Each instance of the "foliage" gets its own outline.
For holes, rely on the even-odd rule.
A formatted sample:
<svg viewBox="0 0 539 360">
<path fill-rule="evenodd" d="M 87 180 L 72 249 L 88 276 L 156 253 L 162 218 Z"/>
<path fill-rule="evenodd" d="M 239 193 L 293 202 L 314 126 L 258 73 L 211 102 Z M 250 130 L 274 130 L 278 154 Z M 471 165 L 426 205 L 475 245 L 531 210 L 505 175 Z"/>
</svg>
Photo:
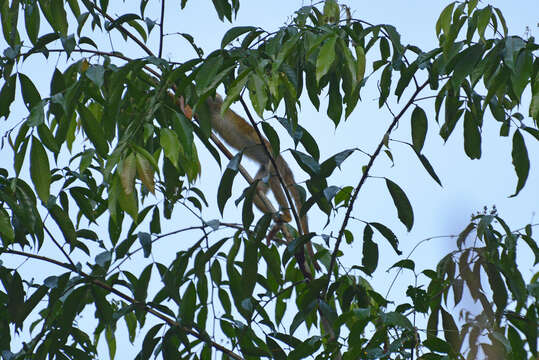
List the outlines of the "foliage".
<svg viewBox="0 0 539 360">
<path fill-rule="evenodd" d="M 117 16 L 107 1 L 75 0 L 1 0 L 0 5 L 3 36 L 8 45 L 1 59 L 0 117 L 10 118 L 17 86 L 29 113 L 5 135 L 13 154 L 13 170 L 0 169 L 0 253 L 3 258 L 18 256 L 56 265 L 42 284 L 20 276 L 18 269 L 0 266 L 0 348 L 3 359 L 94 359 L 103 333 L 112 359 L 121 340 L 115 335 L 123 319 L 130 343 L 144 336 L 137 359 L 148 359 L 154 354 L 168 358 L 298 359 L 307 357 L 352 359 L 457 358 L 527 359 L 537 357 L 538 289 L 537 274 L 527 284 L 517 265 L 517 248 L 528 247 L 539 262 L 539 251 L 530 226 L 513 231 L 495 211 L 477 214 L 457 239 L 458 249 L 443 257 L 436 269 L 416 271 L 416 262 L 408 258 L 397 261 L 393 267 L 414 272 L 419 282 L 408 286 L 407 299 L 385 299 L 361 274 L 371 275 L 378 266 L 378 234 L 400 255 L 398 237 L 384 224 L 366 220 L 363 234 L 354 234 L 347 228 L 357 197 L 382 151 L 392 157 L 388 144 L 392 132 L 404 116 L 411 116 L 412 132 L 410 146 L 427 172 L 439 185 L 441 181 L 422 150 L 432 118 L 441 125 L 440 136 L 447 142 L 458 122 L 463 120 L 465 154 L 472 159 L 481 158 L 482 123 L 494 119 L 500 127 L 500 136 L 512 139 L 512 159 L 517 179 L 514 197 L 524 188 L 531 167 L 525 142 L 539 140 L 539 64 L 536 41 L 510 35 L 501 11 L 493 6 L 478 7 L 478 0 L 449 3 L 435 24 L 439 46 L 428 50 L 402 44 L 398 30 L 392 25 L 374 25 L 351 17 L 350 9 L 331 0 L 299 9 L 289 24 L 272 33 L 255 26 L 232 27 L 222 38 L 222 47 L 205 56 L 190 34 L 182 34 L 200 56 L 178 64 L 163 59 L 163 30 L 157 44 L 147 44 L 150 33 L 160 31 L 160 23 L 144 17 L 149 0 L 141 0 L 138 13 L 127 12 Z M 242 225 L 200 219 L 200 224 L 164 232 L 165 223 L 173 225 L 179 206 L 198 214 L 207 204 L 204 192 L 193 185 L 201 170 L 197 144 L 202 144 L 220 164 L 221 159 L 204 114 L 204 100 L 219 88 L 226 88 L 225 108 L 248 97 L 258 117 L 284 110 L 278 119 L 301 150 L 291 149 L 292 156 L 308 175 L 305 208 L 318 207 L 331 223 L 339 213 L 343 219 L 336 236 L 325 236 L 325 245 L 317 244 L 317 258 L 325 269 L 317 273 L 296 266 L 303 247 L 315 234 L 297 235 L 287 246 L 263 244 L 271 224 L 272 215 L 260 215 L 256 222 L 252 211 L 253 185 L 237 201 L 243 201 Z M 390 96 L 400 100 L 401 108 L 393 114 L 386 132 L 364 166 L 355 186 L 331 183 L 329 178 L 356 149 L 342 151 L 322 161 L 317 142 L 301 124 L 300 103 L 303 92 L 317 109 L 325 111 L 336 127 L 353 113 L 366 82 L 379 82 L 379 107 L 385 107 Z M 201 239 L 179 252 L 170 264 L 154 259 L 137 274 L 123 267 L 140 250 L 147 259 L 157 241 L 190 230 L 202 232 Z M 50 92 L 43 96 L 24 71 L 23 60 L 47 58 L 57 52 L 65 54 L 69 65 L 50 74 Z M 115 32 L 148 54 L 140 58 L 100 50 L 92 37 Z M 397 182 L 384 178 L 399 219 L 409 232 L 415 221 L 412 204 Z M 349 269 L 337 265 L 343 241 L 363 241 L 362 263 Z M 221 181 L 218 201 L 221 209 L 231 196 L 235 176 L 240 170 L 241 154 L 231 159 Z M 461 327 L 450 313 L 467 292 L 483 306 L 480 314 L 467 314 Z M 213 0 L 220 20 L 231 21 L 239 9 L 239 0 Z M 200 114 L 201 123 L 189 121 L 175 101 L 181 96 Z M 78 324 L 84 310 L 94 309 L 97 322 L 90 332 Z M 274 149 L 279 149 L 279 137 L 268 120 L 261 127 Z M 24 328 L 32 331 L 20 349 L 13 349 L 12 337 Z M 420 313 L 428 318 L 427 331 L 420 331 L 413 320 Z M 418 99 L 432 94 L 434 113 Z M 322 109 L 320 95 L 328 92 L 328 109 Z M 521 104 L 524 92 L 531 93 L 531 104 Z M 51 230 L 51 219 L 61 231 L 62 239 Z M 54 246 L 63 258 L 47 255 Z M 233 229 L 232 235 L 220 236 L 223 229 Z"/>
</svg>

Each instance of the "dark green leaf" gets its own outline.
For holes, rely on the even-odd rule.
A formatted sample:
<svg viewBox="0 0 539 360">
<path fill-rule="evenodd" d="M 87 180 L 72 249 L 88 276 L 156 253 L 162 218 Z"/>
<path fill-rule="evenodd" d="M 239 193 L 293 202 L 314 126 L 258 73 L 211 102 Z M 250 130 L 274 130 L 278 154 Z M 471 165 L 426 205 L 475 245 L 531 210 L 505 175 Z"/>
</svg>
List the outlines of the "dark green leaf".
<svg viewBox="0 0 539 360">
<path fill-rule="evenodd" d="M 34 136 L 32 136 L 32 143 L 30 155 L 30 174 L 37 193 L 40 199 L 45 203 L 48 201 L 50 192 L 51 175 L 48 157 L 40 141 Z"/>
<path fill-rule="evenodd" d="M 68 214 L 61 208 L 57 205 L 54 205 L 48 208 L 50 214 L 59 227 L 67 243 L 73 245 L 77 240 L 77 234 L 74 226 Z"/>
<path fill-rule="evenodd" d="M 367 224 L 364 229 L 363 240 L 362 260 L 362 264 L 364 268 L 366 273 L 370 275 L 375 271 L 378 264 L 378 258 L 379 254 L 378 249 L 378 245 L 372 240 L 373 232 L 372 228 Z"/>
<path fill-rule="evenodd" d="M 475 121 L 471 112 L 466 111 L 464 118 L 464 147 L 466 153 L 470 159 L 479 159 L 481 156 L 481 134 L 479 129 Z"/>
<path fill-rule="evenodd" d="M 245 293 L 245 295 L 250 296 L 253 292 L 254 288 L 256 284 L 256 279 L 258 275 L 258 240 L 246 240 L 244 248 L 244 258 L 242 268 L 242 281 Z"/>
<path fill-rule="evenodd" d="M 274 158 L 278 157 L 280 153 L 280 140 L 278 135 L 271 125 L 267 122 L 265 121 L 261 124 L 264 132 L 271 145 L 271 151 Z"/>
<path fill-rule="evenodd" d="M 101 125 L 96 119 L 92 113 L 88 108 L 80 106 L 78 110 L 83 128 L 88 138 L 92 143 L 95 147 L 99 155 L 105 157 L 107 156 L 109 149 L 105 134 Z"/>
<path fill-rule="evenodd" d="M 444 337 L 445 339 L 451 347 L 453 351 L 457 352 L 460 348 L 460 338 L 459 331 L 453 318 L 451 314 L 450 314 L 442 308 L 441 310 L 442 318 L 442 322 L 444 333 Z"/>
<path fill-rule="evenodd" d="M 30 110 L 35 106 L 40 103 L 41 97 L 37 89 L 29 77 L 19 72 L 19 79 L 21 87 L 22 94 L 25 105 Z"/>
<path fill-rule="evenodd" d="M 380 223 L 374 222 L 369 223 L 369 226 L 370 225 L 377 229 L 381 234 L 383 236 L 387 239 L 398 255 L 401 255 L 402 253 L 398 248 L 398 240 L 394 233 L 387 227 L 384 225 Z"/>
<path fill-rule="evenodd" d="M 151 235 L 145 232 L 139 232 L 137 236 L 141 244 L 145 258 L 149 257 L 151 253 L 152 245 Z"/>
<path fill-rule="evenodd" d="M 401 260 L 392 265 L 390 268 L 403 268 L 408 269 L 414 271 L 415 269 L 415 262 L 409 259 L 403 259 L 405 260 Z"/>
<path fill-rule="evenodd" d="M 196 304 L 196 289 L 194 283 L 190 282 L 182 297 L 180 309 L 180 319 L 182 324 L 189 325 L 193 323 L 194 319 L 195 310 Z"/>
<path fill-rule="evenodd" d="M 414 219 L 413 210 L 411 205 L 405 193 L 397 184 L 386 178 L 386 185 L 389 191 L 398 212 L 398 216 L 401 221 L 406 227 L 409 232 L 413 225 Z"/>
<path fill-rule="evenodd" d="M 218 193 L 217 197 L 219 210 L 223 215 L 224 208 L 227 202 L 231 195 L 232 186 L 234 179 L 238 172 L 238 167 L 240 163 L 242 155 L 242 152 L 239 152 L 232 158 L 227 166 L 219 184 Z"/>
<path fill-rule="evenodd" d="M 515 193 L 511 197 L 516 196 L 524 186 L 526 182 L 529 172 L 530 164 L 526 147 L 523 137 L 519 130 L 516 130 L 513 137 L 512 158 L 512 162 L 514 166 L 518 179 L 518 181 Z"/>
<path fill-rule="evenodd" d="M 227 45 L 235 39 L 237 38 L 244 33 L 256 30 L 256 27 L 248 26 L 240 26 L 238 27 L 234 27 L 228 30 L 223 37 L 222 41 L 221 42 L 221 48 L 224 49 L 226 45 Z"/>
<path fill-rule="evenodd" d="M 8 117 L 10 112 L 9 110 L 10 106 L 14 100 L 15 96 L 16 82 L 16 75 L 12 75 L 5 82 L 0 93 L 0 117 L 4 116 L 6 118 Z"/>
<path fill-rule="evenodd" d="M 414 148 L 418 154 L 420 153 L 423 147 L 427 132 L 428 124 L 426 114 L 423 109 L 419 107 L 415 107 L 412 114 L 411 118 L 411 122 L 412 140 Z"/>
<path fill-rule="evenodd" d="M 442 186 L 441 181 L 437 175 L 434 169 L 428 160 L 425 155 L 419 153 L 415 150 L 413 146 L 412 145 L 412 150 L 413 148 L 414 152 L 418 157 L 421 163 L 426 170 L 433 179 L 441 186 Z"/>
</svg>

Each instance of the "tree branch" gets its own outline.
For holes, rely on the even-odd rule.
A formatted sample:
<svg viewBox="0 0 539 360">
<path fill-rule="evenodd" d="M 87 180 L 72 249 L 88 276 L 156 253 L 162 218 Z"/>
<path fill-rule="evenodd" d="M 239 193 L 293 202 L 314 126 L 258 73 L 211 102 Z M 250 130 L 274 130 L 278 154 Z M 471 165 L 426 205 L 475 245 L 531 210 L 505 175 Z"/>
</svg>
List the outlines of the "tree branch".
<svg viewBox="0 0 539 360">
<path fill-rule="evenodd" d="M 402 110 L 394 118 L 370 159 L 357 186 L 354 190 L 346 213 L 336 241 L 335 248 L 332 254 L 330 264 L 328 270 L 328 277 L 325 289 L 322 294 L 324 298 L 327 294 L 328 289 L 331 281 L 332 271 L 335 264 L 336 258 L 344 233 L 352 212 L 354 203 L 356 200 L 359 192 L 366 180 L 373 165 L 375 160 L 378 156 L 384 144 L 385 140 L 390 134 L 401 118 L 410 106 L 414 103 L 415 99 L 422 89 L 428 84 L 428 80 L 418 87 Z"/>
<path fill-rule="evenodd" d="M 83 271 L 79 271 L 71 265 L 54 259 L 39 255 L 11 249 L 2 249 L 0 253 L 7 253 L 31 258 L 51 263 L 77 273 L 85 278 L 90 283 L 102 288 L 134 305 L 137 305 L 142 307 L 149 313 L 164 321 L 171 326 L 180 328 L 188 334 L 193 336 L 202 341 L 208 343 L 212 346 L 235 360 L 244 360 L 243 358 L 235 353 L 231 350 L 211 340 L 190 328 L 181 325 L 173 319 L 163 314 L 146 303 L 140 302 L 126 294 L 118 290 L 99 279 L 94 278 Z"/>
</svg>

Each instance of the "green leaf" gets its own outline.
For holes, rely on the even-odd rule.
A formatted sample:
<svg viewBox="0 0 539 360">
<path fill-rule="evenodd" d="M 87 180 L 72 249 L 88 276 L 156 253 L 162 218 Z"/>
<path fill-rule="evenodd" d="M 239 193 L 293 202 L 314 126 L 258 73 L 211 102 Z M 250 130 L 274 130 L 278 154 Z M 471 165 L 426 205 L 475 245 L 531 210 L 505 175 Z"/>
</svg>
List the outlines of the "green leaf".
<svg viewBox="0 0 539 360">
<path fill-rule="evenodd" d="M 244 248 L 244 258 L 242 268 L 242 285 L 244 288 L 244 294 L 247 296 L 251 296 L 255 287 L 258 274 L 258 244 L 259 242 L 253 239 L 254 240 L 246 240 Z"/>
<path fill-rule="evenodd" d="M 477 64 L 481 59 L 484 50 L 483 45 L 479 43 L 469 47 L 456 56 L 456 62 L 452 78 L 451 79 L 453 86 L 455 89 L 459 88 L 461 84 L 465 77 L 472 73 L 475 68 Z"/>
<path fill-rule="evenodd" d="M 244 33 L 256 30 L 258 28 L 251 26 L 240 26 L 238 27 L 234 27 L 228 30 L 223 37 L 222 41 L 221 42 L 221 48 L 224 49 L 226 45 L 227 45 L 235 39 Z"/>
<path fill-rule="evenodd" d="M 327 74 L 333 63 L 335 59 L 335 48 L 336 38 L 337 37 L 333 36 L 328 38 L 321 48 L 317 58 L 316 67 L 316 80 L 319 81 L 323 76 Z"/>
<path fill-rule="evenodd" d="M 34 136 L 32 136 L 32 144 L 30 154 L 30 174 L 37 193 L 40 199 L 45 203 L 48 201 L 50 192 L 51 175 L 48 157 L 40 141 Z"/>
<path fill-rule="evenodd" d="M 481 40 L 485 41 L 485 36 L 484 38 L 485 31 L 490 21 L 491 15 L 492 15 L 491 10 L 491 6 L 489 5 L 482 9 L 477 11 L 478 16 L 477 21 L 477 30 Z"/>
<path fill-rule="evenodd" d="M 452 3 L 445 7 L 438 19 L 436 25 L 436 34 L 440 39 L 440 34 L 443 29 L 444 34 L 448 35 L 450 27 L 453 9 L 455 5 L 454 1 Z"/>
<path fill-rule="evenodd" d="M 163 147 L 165 156 L 167 157 L 176 168 L 178 168 L 178 163 L 180 150 L 182 147 L 177 136 L 175 132 L 171 130 L 163 127 L 160 131 L 160 143 Z"/>
<path fill-rule="evenodd" d="M 193 323 L 196 304 L 196 289 L 194 283 L 190 282 L 182 297 L 180 309 L 180 317 L 181 323 L 185 325 L 189 325 Z"/>
<path fill-rule="evenodd" d="M 100 156 L 105 157 L 107 156 L 109 149 L 105 134 L 101 125 L 96 119 L 92 113 L 88 108 L 80 106 L 78 110 L 83 128 L 88 138 L 92 143 L 95 146 L 96 150 Z"/>
<path fill-rule="evenodd" d="M 442 318 L 442 324 L 444 332 L 444 337 L 451 347 L 453 351 L 457 352 L 460 348 L 460 338 L 459 331 L 453 318 L 451 314 L 450 314 L 442 308 L 441 310 Z"/>
<path fill-rule="evenodd" d="M 419 153 L 413 146 L 414 145 L 410 145 L 414 151 L 414 152 L 418 157 L 421 163 L 425 169 L 434 180 L 441 186 L 442 186 L 441 180 L 439 178 L 434 169 L 428 160 L 425 155 Z"/>
<path fill-rule="evenodd" d="M 470 159 L 479 159 L 481 156 L 481 133 L 471 112 L 466 111 L 464 118 L 464 148 L 466 153 Z"/>
<path fill-rule="evenodd" d="M 413 210 L 411 205 L 405 193 L 397 184 L 386 178 L 386 185 L 389 191 L 398 212 L 398 216 L 401 221 L 406 227 L 409 232 L 413 226 L 414 219 Z"/>
<path fill-rule="evenodd" d="M 145 232 L 138 232 L 137 236 L 141 244 L 145 258 L 149 257 L 151 253 L 152 245 L 151 235 Z"/>
<path fill-rule="evenodd" d="M 379 231 L 381 235 L 385 237 L 394 249 L 397 254 L 400 255 L 403 253 L 398 249 L 398 244 L 399 242 L 397 238 L 393 232 L 389 228 L 384 225 L 380 223 L 374 222 L 369 223 L 369 224 Z"/>
<path fill-rule="evenodd" d="M 524 186 L 526 182 L 529 172 L 530 164 L 526 147 L 523 137 L 519 130 L 516 130 L 513 137 L 512 158 L 512 162 L 514 166 L 518 179 L 518 181 L 515 193 L 511 197 L 516 196 Z"/>
<path fill-rule="evenodd" d="M 134 189 L 136 170 L 136 159 L 134 153 L 130 153 L 127 157 L 121 160 L 118 166 L 118 169 L 122 187 L 123 192 L 128 195 L 132 193 Z"/>
<path fill-rule="evenodd" d="M 340 167 L 343 162 L 356 150 L 354 149 L 349 149 L 340 152 L 332 156 L 323 162 L 320 166 L 320 174 L 325 177 L 329 177 L 337 167 L 341 168 Z"/>
<path fill-rule="evenodd" d="M 403 268 L 408 269 L 414 271 L 415 269 L 415 262 L 409 259 L 405 259 L 397 262 L 390 267 L 390 269 L 393 268 Z"/>
<path fill-rule="evenodd" d="M 311 156 L 296 150 L 290 150 L 293 156 L 303 170 L 310 174 L 312 176 L 319 174 L 321 170 L 320 164 Z"/>
<path fill-rule="evenodd" d="M 371 227 L 367 224 L 364 229 L 363 238 L 362 263 L 363 268 L 364 267 L 365 271 L 368 275 L 372 274 L 376 270 L 378 263 L 378 259 L 379 255 L 378 246 L 372 239 L 373 235 L 373 231 Z"/>
<path fill-rule="evenodd" d="M 417 106 L 413 110 L 411 118 L 411 126 L 412 138 L 413 146 L 417 153 L 420 153 L 423 147 L 427 132 L 428 127 L 428 123 L 426 113 L 422 108 Z"/>
<path fill-rule="evenodd" d="M 378 104 L 380 108 L 383 106 L 388 97 L 390 92 L 391 82 L 392 72 L 392 68 L 391 64 L 388 64 L 384 69 L 381 76 L 380 83 L 380 93 L 379 104 Z"/>
<path fill-rule="evenodd" d="M 59 227 L 67 243 L 72 245 L 76 243 L 77 239 L 77 234 L 74 226 L 71 220 L 66 212 L 62 208 L 57 205 L 52 205 L 54 206 L 49 207 L 48 210 L 52 217 Z"/>
<path fill-rule="evenodd" d="M 271 145 L 272 154 L 275 159 L 280 153 L 280 140 L 278 134 L 268 122 L 264 121 L 261 125 L 264 132 Z"/>
<path fill-rule="evenodd" d="M 239 152 L 231 159 L 221 179 L 218 189 L 218 206 L 221 214 L 223 214 L 224 208 L 227 202 L 231 195 L 232 186 L 234 179 L 238 172 L 238 167 L 241 161 L 242 156 L 242 152 Z"/>
<path fill-rule="evenodd" d="M 41 100 L 41 97 L 37 89 L 29 77 L 19 72 L 19 81 L 21 86 L 21 90 L 24 102 L 27 108 L 30 110 L 35 106 L 39 104 Z"/>
<path fill-rule="evenodd" d="M 10 112 L 9 110 L 10 106 L 13 102 L 15 97 L 16 81 L 16 75 L 12 75 L 5 82 L 0 93 L 0 117 L 4 116 L 6 118 L 8 117 Z"/>
<path fill-rule="evenodd" d="M 105 70 L 103 66 L 101 65 L 92 65 L 85 73 L 86 77 L 92 81 L 98 88 L 102 87 L 104 83 L 104 78 Z"/>
<path fill-rule="evenodd" d="M 26 31 L 30 40 L 34 45 L 36 44 L 40 26 L 40 14 L 39 9 L 37 3 L 31 4 L 26 4 L 24 8 L 25 22 Z"/>
<path fill-rule="evenodd" d="M 1 209 L 0 207 L 0 235 L 3 241 L 3 245 L 6 246 L 10 244 L 14 241 L 15 237 L 15 235 L 12 225 L 11 227 L 10 219 L 9 215 L 6 210 L 2 207 Z"/>
</svg>

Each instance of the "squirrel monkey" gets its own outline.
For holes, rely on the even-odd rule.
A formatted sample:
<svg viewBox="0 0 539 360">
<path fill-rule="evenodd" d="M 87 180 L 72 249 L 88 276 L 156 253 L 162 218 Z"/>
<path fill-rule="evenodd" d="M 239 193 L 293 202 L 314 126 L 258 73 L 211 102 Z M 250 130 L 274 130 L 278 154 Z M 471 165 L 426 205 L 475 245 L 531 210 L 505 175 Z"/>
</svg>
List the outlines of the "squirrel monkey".
<svg viewBox="0 0 539 360">
<path fill-rule="evenodd" d="M 206 101 L 210 116 L 211 127 L 228 144 L 238 150 L 242 150 L 246 156 L 260 164 L 260 168 L 255 176 L 257 180 L 268 178 L 267 184 L 262 181 L 258 182 L 257 189 L 265 194 L 271 189 L 282 211 L 280 218 L 281 222 L 290 222 L 292 218 L 288 202 L 274 167 L 255 130 L 246 120 L 230 109 L 221 116 L 221 108 L 223 101 L 220 95 L 216 94 L 215 97 L 209 97 Z M 280 153 L 274 160 L 278 170 L 292 198 L 297 211 L 301 213 L 302 203 L 300 193 L 298 192 L 292 171 Z M 270 213 L 271 211 L 260 197 L 254 196 L 254 202 L 258 209 L 265 213 Z M 307 242 L 306 248 L 316 270 L 320 270 L 320 266 L 314 258 L 314 253 L 311 243 Z M 300 218 L 301 234 L 309 234 L 307 217 L 305 215 Z M 192 118 L 192 109 L 184 104 L 182 110 L 188 118 Z M 271 144 L 263 137 L 264 146 L 272 154 Z"/>
</svg>

